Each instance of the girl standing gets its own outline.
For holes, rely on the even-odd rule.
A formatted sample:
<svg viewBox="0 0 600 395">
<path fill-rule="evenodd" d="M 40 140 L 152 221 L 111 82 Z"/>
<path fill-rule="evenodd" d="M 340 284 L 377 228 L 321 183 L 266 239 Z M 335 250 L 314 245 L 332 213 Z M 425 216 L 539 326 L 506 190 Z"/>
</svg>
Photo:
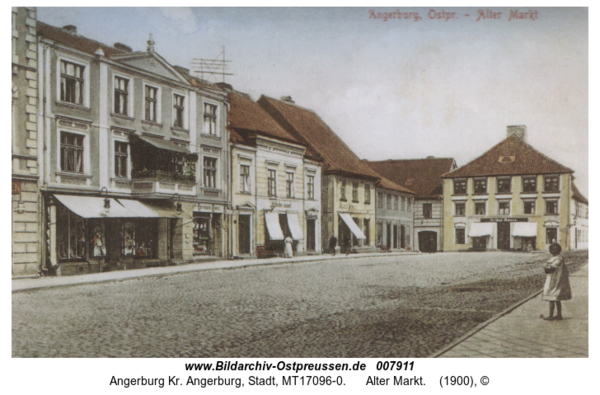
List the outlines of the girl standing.
<svg viewBox="0 0 600 395">
<path fill-rule="evenodd" d="M 572 298 L 568 275 L 568 271 L 563 258 L 560 254 L 562 248 L 558 243 L 554 243 L 548 248 L 552 256 L 546 263 L 544 267 L 547 274 L 543 292 L 542 300 L 549 301 L 549 315 L 545 317 L 541 316 L 545 320 L 562 320 L 562 311 L 561 300 L 569 300 Z M 553 316 L 555 308 L 556 305 L 557 315 Z"/>
</svg>

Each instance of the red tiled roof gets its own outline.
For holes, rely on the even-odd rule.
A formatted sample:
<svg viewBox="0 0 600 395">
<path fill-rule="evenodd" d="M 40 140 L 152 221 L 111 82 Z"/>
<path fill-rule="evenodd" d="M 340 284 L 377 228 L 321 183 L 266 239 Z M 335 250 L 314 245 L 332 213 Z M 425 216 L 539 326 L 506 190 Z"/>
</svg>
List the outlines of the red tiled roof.
<svg viewBox="0 0 600 395">
<path fill-rule="evenodd" d="M 51 26 L 40 21 L 37 21 L 37 34 L 54 41 L 74 48 L 86 52 L 93 54 L 99 48 L 103 49 L 104 55 L 108 57 L 117 54 L 124 54 L 128 52 L 112 47 L 91 39 L 78 35 L 71 34 L 58 27 Z"/>
<path fill-rule="evenodd" d="M 231 91 L 229 94 L 230 108 L 228 116 L 228 128 L 235 130 L 241 134 L 248 131 L 269 137 L 280 139 L 297 144 L 302 144 L 302 142 L 295 138 L 276 122 L 259 104 L 243 93 Z"/>
<path fill-rule="evenodd" d="M 365 161 L 365 163 L 378 173 L 399 185 L 406 187 L 415 192 L 417 198 L 437 198 L 443 195 L 441 176 L 451 170 L 455 166 L 455 162 L 453 158 L 427 158 L 425 159 L 387 160 L 383 161 Z"/>
<path fill-rule="evenodd" d="M 574 171 L 562 165 L 536 150 L 530 145 L 520 138 L 515 135 L 511 135 L 484 153 L 484 154 L 456 170 L 445 175 L 444 178 L 503 175 L 536 174 L 559 173 L 571 173 Z"/>
<path fill-rule="evenodd" d="M 379 180 L 380 176 L 362 162 L 352 151 L 326 124 L 314 111 L 300 107 L 294 104 L 263 96 L 257 101 L 267 112 L 289 132 L 300 139 L 322 157 L 325 164 L 324 171 L 331 173 L 337 173 L 369 178 Z"/>
<path fill-rule="evenodd" d="M 581 193 L 576 187 L 574 182 L 572 182 L 572 190 L 573 196 L 572 196 L 574 200 L 581 202 L 587 205 L 589 204 L 588 201 L 588 199 L 583 195 Z"/>
</svg>

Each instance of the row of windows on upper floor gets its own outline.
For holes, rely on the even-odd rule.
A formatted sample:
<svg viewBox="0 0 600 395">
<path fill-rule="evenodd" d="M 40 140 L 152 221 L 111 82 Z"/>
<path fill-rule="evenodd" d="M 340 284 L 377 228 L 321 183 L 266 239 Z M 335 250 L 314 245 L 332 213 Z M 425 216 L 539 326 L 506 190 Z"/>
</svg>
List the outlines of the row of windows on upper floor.
<svg viewBox="0 0 600 395">
<path fill-rule="evenodd" d="M 59 100 L 64 103 L 79 105 L 85 105 L 86 83 L 86 66 L 60 59 L 60 95 Z M 132 78 L 114 75 L 113 107 L 113 113 L 122 116 L 133 117 L 133 87 Z M 144 106 L 143 121 L 161 123 L 161 87 L 144 83 Z M 186 114 L 186 94 L 172 93 L 172 116 L 174 128 L 188 129 L 188 120 Z M 218 104 L 203 102 L 203 133 L 218 136 Z"/>
<path fill-rule="evenodd" d="M 402 211 L 411 212 L 411 199 L 403 196 L 399 196 L 390 194 L 384 194 L 378 191 L 378 198 L 377 205 L 379 209 L 383 209 L 385 201 L 385 206 L 387 210 L 392 210 L 392 203 L 393 205 L 393 210 L 398 211 Z"/>
<path fill-rule="evenodd" d="M 544 192 L 560 192 L 560 176 L 555 174 L 553 175 L 544 175 Z M 524 175 L 522 178 L 522 193 L 534 193 L 538 191 L 537 179 L 537 175 Z M 512 187 L 512 176 L 506 176 L 504 177 L 496 177 L 496 193 L 500 194 L 507 193 L 511 193 Z M 483 177 L 481 178 L 474 178 L 473 183 L 473 194 L 488 194 L 488 177 Z M 453 185 L 454 195 L 467 195 L 467 179 L 453 179 Z"/>
<path fill-rule="evenodd" d="M 359 198 L 359 182 L 354 181 L 352 184 L 352 203 L 360 203 Z M 341 179 L 340 186 L 340 201 L 345 202 L 347 201 L 346 193 L 347 185 L 347 179 Z M 364 204 L 371 204 L 371 184 L 365 182 L 364 187 Z"/>
<path fill-rule="evenodd" d="M 251 189 L 250 166 L 248 165 L 240 165 L 240 192 L 245 193 L 250 193 Z M 277 170 L 267 168 L 267 192 L 269 197 L 277 197 Z M 296 198 L 295 189 L 295 173 L 292 171 L 285 171 L 286 179 L 286 183 L 285 196 L 288 198 Z M 306 174 L 306 199 L 315 200 L 315 175 L 311 174 Z"/>
<path fill-rule="evenodd" d="M 545 199 L 545 215 L 559 215 L 559 199 Z M 503 200 L 496 203 L 496 213 L 499 215 L 511 215 L 511 200 Z M 536 214 L 536 200 L 522 200 L 523 204 L 523 214 L 532 215 Z M 474 202 L 475 208 L 475 215 L 487 215 L 487 210 L 488 206 L 486 201 Z M 466 202 L 455 202 L 454 205 L 455 210 L 454 213 L 455 216 L 466 216 Z"/>
</svg>

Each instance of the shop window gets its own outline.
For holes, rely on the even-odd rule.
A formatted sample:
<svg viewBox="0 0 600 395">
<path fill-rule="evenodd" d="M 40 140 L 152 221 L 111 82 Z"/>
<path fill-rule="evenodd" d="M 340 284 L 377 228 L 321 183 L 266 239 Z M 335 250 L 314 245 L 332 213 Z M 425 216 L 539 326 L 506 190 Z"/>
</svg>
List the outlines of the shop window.
<svg viewBox="0 0 600 395">
<path fill-rule="evenodd" d="M 114 112 L 117 114 L 128 115 L 128 108 L 129 86 L 129 80 L 125 78 L 121 77 L 115 76 L 114 85 Z"/>
<path fill-rule="evenodd" d="M 486 203 L 484 202 L 475 202 L 475 214 L 478 215 L 486 215 Z"/>
<path fill-rule="evenodd" d="M 72 133 L 65 132 L 61 132 L 61 170 L 65 172 L 83 173 L 84 149 L 83 144 L 84 136 Z"/>
<path fill-rule="evenodd" d="M 456 228 L 455 231 L 455 244 L 465 244 L 465 229 L 463 228 Z"/>
<path fill-rule="evenodd" d="M 453 180 L 454 186 L 454 195 L 465 195 L 466 193 L 466 180 L 464 179 Z"/>
<path fill-rule="evenodd" d="M 371 200 L 371 185 L 367 183 L 365 183 L 364 190 L 364 200 L 365 204 L 370 204 Z"/>
<path fill-rule="evenodd" d="M 315 197 L 314 192 L 315 194 L 315 186 L 314 181 L 315 183 L 315 177 L 310 175 L 308 175 L 307 178 L 307 198 L 310 199 L 314 199 Z"/>
<path fill-rule="evenodd" d="M 523 192 L 537 192 L 537 176 L 523 176 Z"/>
<path fill-rule="evenodd" d="M 270 169 L 268 169 L 268 195 L 271 197 L 276 197 L 277 195 L 276 180 L 276 170 Z"/>
<path fill-rule="evenodd" d="M 115 141 L 115 177 L 122 178 L 128 178 L 128 144 L 124 142 Z"/>
<path fill-rule="evenodd" d="M 465 216 L 465 208 L 466 204 L 463 202 L 456 202 L 455 205 L 455 216 Z"/>
<path fill-rule="evenodd" d="M 497 180 L 497 192 L 500 193 L 510 193 L 511 191 L 511 177 L 498 177 Z"/>
<path fill-rule="evenodd" d="M 498 205 L 498 214 L 501 215 L 510 215 L 510 202 L 506 201 L 507 202 L 499 202 Z"/>
<path fill-rule="evenodd" d="M 546 203 L 546 214 L 553 215 L 558 214 L 558 201 L 556 200 L 547 200 Z"/>
<path fill-rule="evenodd" d="M 210 218 L 210 214 L 206 214 L 205 216 L 201 216 L 194 218 L 194 237 L 193 244 L 194 250 L 193 255 L 210 255 L 211 235 Z"/>
<path fill-rule="evenodd" d="M 483 178 L 481 179 L 475 179 L 474 182 L 474 193 L 477 194 L 486 194 L 487 192 L 487 179 Z"/>
<path fill-rule="evenodd" d="M 423 218 L 427 219 L 431 219 L 432 217 L 432 204 L 430 203 L 424 203 L 423 206 Z"/>
<path fill-rule="evenodd" d="M 59 260 L 81 260 L 86 258 L 86 243 L 85 222 L 83 218 L 76 215 L 65 209 L 59 208 L 57 215 L 57 225 L 56 229 L 58 248 L 58 256 Z"/>
<path fill-rule="evenodd" d="M 61 69 L 60 98 L 61 101 L 74 104 L 83 104 L 84 74 L 84 66 L 75 64 L 61 59 L 60 65 Z"/>
<path fill-rule="evenodd" d="M 217 106 L 209 103 L 204 103 L 204 133 L 211 135 L 217 135 Z"/>
<path fill-rule="evenodd" d="M 142 258 L 156 258 L 156 248 L 158 225 L 158 221 L 150 219 L 140 219 L 135 221 L 131 220 L 122 222 L 121 242 L 122 256 L 132 256 Z"/>
<path fill-rule="evenodd" d="M 217 170 L 217 158 L 204 157 L 203 161 L 204 175 L 204 187 L 211 188 L 217 188 L 216 180 Z"/>
<path fill-rule="evenodd" d="M 352 191 L 352 201 L 355 203 L 359 203 L 358 190 L 358 182 L 353 182 L 352 185 L 353 186 Z"/>
<path fill-rule="evenodd" d="M 106 257 L 106 249 L 105 226 L 103 220 L 92 219 L 88 221 L 88 227 L 90 230 L 90 251 L 92 257 Z"/>
<path fill-rule="evenodd" d="M 548 175 L 544 176 L 544 192 L 559 192 L 559 176 L 557 175 Z"/>
<path fill-rule="evenodd" d="M 535 201 L 524 201 L 524 213 L 527 214 L 535 214 Z"/>
</svg>

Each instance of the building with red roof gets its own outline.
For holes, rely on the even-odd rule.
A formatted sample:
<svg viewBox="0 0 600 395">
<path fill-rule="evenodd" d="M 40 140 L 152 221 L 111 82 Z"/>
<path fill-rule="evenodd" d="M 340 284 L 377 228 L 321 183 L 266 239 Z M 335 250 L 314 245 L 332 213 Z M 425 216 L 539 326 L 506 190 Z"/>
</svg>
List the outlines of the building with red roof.
<svg viewBox="0 0 600 395">
<path fill-rule="evenodd" d="M 455 169 L 456 165 L 454 158 L 439 158 L 430 157 L 422 159 L 398 159 L 379 161 L 365 161 L 373 170 L 399 185 L 414 191 L 414 200 L 407 200 L 407 209 L 413 217 L 412 248 L 422 252 L 434 252 L 443 250 L 443 206 L 442 201 L 443 193 L 443 181 L 441 176 Z"/>
<path fill-rule="evenodd" d="M 514 250 L 547 249 L 550 244 L 557 242 L 565 249 L 580 248 L 583 244 L 574 247 L 573 236 L 577 231 L 571 212 L 577 210 L 578 205 L 574 206 L 574 200 L 581 204 L 588 201 L 573 186 L 573 170 L 559 163 L 537 150 L 526 142 L 527 131 L 525 125 L 507 127 L 507 137 L 477 158 L 461 167 L 444 175 L 444 251 L 451 251 L 472 249 Z"/>
</svg>

